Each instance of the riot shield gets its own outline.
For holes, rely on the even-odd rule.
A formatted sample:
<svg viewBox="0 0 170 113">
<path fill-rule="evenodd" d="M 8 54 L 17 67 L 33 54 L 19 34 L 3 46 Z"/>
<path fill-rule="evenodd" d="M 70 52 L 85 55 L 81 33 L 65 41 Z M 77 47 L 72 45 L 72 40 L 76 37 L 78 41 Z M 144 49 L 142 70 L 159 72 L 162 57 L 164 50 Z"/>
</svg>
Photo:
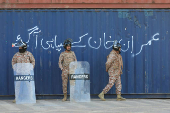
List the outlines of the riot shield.
<svg viewBox="0 0 170 113">
<path fill-rule="evenodd" d="M 13 67 L 14 73 L 14 78 L 15 94 L 16 104 L 34 103 L 36 103 L 35 89 L 34 78 L 34 74 L 33 65 L 30 63 L 16 63 L 16 65 L 15 63 Z"/>
<path fill-rule="evenodd" d="M 90 66 L 88 62 L 82 61 L 74 61 L 76 62 L 71 62 L 69 66 L 69 72 L 70 88 L 70 101 L 73 102 L 90 102 Z"/>
</svg>

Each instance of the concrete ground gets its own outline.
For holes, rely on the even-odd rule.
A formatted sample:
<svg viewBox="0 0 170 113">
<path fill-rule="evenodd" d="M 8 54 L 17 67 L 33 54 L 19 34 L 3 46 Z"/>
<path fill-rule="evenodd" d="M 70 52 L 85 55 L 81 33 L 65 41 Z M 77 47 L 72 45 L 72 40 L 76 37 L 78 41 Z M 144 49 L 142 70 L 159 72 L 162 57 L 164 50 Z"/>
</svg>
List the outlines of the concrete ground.
<svg viewBox="0 0 170 113">
<path fill-rule="evenodd" d="M 12 103 L 12 100 L 0 100 L 0 113 L 170 113 L 170 99 L 128 99 L 125 101 L 116 101 L 116 99 L 107 99 L 107 101 L 102 101 L 98 99 L 92 99 L 91 102 L 71 103 L 70 101 L 62 102 L 61 100 L 55 99 L 52 99 L 48 100 L 37 100 L 37 103 L 35 104 L 18 104 Z"/>
</svg>

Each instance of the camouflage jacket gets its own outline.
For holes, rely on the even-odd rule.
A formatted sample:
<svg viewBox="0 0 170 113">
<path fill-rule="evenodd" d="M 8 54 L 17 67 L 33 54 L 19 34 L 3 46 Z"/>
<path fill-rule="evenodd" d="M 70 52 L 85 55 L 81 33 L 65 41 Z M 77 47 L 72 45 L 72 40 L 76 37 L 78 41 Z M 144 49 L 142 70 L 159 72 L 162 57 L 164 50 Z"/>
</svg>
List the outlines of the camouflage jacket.
<svg viewBox="0 0 170 113">
<path fill-rule="evenodd" d="M 122 56 L 120 54 L 116 53 L 115 49 L 114 51 L 113 49 L 107 57 L 106 67 L 106 71 L 114 72 L 112 73 L 114 74 L 119 73 L 117 74 L 122 74 L 123 64 Z"/>
<path fill-rule="evenodd" d="M 65 51 L 60 54 L 58 65 L 59 63 L 59 67 L 61 70 L 65 69 L 69 69 L 69 64 L 74 61 L 77 61 L 75 53 L 73 51 L 67 52 Z"/>
<path fill-rule="evenodd" d="M 19 63 L 32 63 L 33 67 L 35 66 L 35 61 L 34 57 L 31 52 L 25 51 L 24 53 L 20 53 L 18 52 L 13 56 L 12 61 L 12 68 L 14 64 Z"/>
</svg>

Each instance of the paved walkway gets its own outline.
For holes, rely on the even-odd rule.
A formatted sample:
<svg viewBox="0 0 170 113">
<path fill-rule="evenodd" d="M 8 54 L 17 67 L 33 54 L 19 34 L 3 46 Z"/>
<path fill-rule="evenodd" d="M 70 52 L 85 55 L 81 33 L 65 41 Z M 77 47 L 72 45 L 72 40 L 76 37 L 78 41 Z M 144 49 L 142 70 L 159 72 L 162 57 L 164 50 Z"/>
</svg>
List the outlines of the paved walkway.
<svg viewBox="0 0 170 113">
<path fill-rule="evenodd" d="M 170 99 L 128 99 L 125 101 L 116 101 L 116 99 L 109 99 L 106 101 L 101 101 L 98 99 L 92 99 L 91 102 L 81 103 L 70 103 L 69 101 L 63 102 L 60 100 L 54 99 L 50 99 L 52 100 L 37 100 L 37 103 L 35 104 L 18 104 L 12 103 L 12 100 L 0 100 L 0 113 L 45 113 L 170 113 Z"/>
</svg>

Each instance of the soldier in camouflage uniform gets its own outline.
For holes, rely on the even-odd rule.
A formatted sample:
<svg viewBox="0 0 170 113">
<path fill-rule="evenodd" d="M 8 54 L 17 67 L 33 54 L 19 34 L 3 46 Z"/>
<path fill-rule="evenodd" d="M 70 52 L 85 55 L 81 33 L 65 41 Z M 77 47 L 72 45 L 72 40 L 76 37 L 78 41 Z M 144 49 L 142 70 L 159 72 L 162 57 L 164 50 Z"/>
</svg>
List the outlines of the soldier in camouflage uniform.
<svg viewBox="0 0 170 113">
<path fill-rule="evenodd" d="M 62 78 L 62 83 L 63 89 L 64 99 L 63 97 L 62 101 L 66 101 L 67 99 L 67 86 L 68 80 L 69 68 L 69 64 L 74 61 L 77 61 L 75 53 L 72 51 L 71 50 L 71 42 L 70 40 L 66 40 L 64 43 L 64 45 L 65 51 L 61 53 L 59 59 L 59 63 L 58 63 L 60 68 L 62 71 L 62 76 L 61 74 Z"/>
<path fill-rule="evenodd" d="M 107 85 L 99 95 L 98 95 L 101 100 L 105 101 L 104 97 L 104 93 L 105 94 L 111 89 L 115 82 L 116 85 L 116 88 L 117 100 L 125 100 L 125 98 L 121 97 L 121 91 L 122 87 L 121 82 L 121 77 L 123 66 L 122 56 L 120 54 L 121 49 L 121 45 L 116 41 L 114 41 L 113 49 L 107 57 L 106 68 L 106 72 L 108 72 L 109 76 L 109 83 Z"/>
<path fill-rule="evenodd" d="M 24 47 L 19 47 L 19 52 L 18 52 L 13 56 L 12 61 L 12 68 L 14 64 L 19 63 L 31 63 L 33 66 L 34 68 L 35 64 L 35 60 L 34 57 L 31 52 L 27 51 L 26 52 L 27 46 L 26 44 Z"/>
<path fill-rule="evenodd" d="M 13 68 L 14 64 L 19 63 L 31 63 L 33 66 L 34 68 L 35 64 L 35 60 L 34 57 L 31 52 L 25 50 L 27 50 L 27 44 L 24 42 L 20 41 L 18 44 L 19 48 L 19 52 L 18 52 L 13 56 L 12 61 L 12 66 Z M 14 100 L 13 102 L 15 103 L 17 101 Z"/>
</svg>

